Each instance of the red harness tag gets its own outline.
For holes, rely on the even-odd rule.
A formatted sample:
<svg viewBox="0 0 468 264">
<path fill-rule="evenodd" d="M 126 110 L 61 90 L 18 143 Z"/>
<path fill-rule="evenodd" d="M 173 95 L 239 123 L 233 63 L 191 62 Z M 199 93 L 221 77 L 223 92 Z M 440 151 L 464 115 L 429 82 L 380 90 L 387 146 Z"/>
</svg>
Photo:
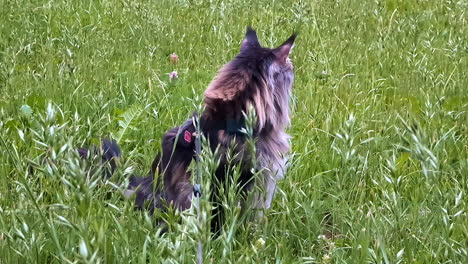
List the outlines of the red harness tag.
<svg viewBox="0 0 468 264">
<path fill-rule="evenodd" d="M 187 143 L 191 143 L 192 139 L 192 133 L 189 131 L 185 130 L 184 135 L 184 139 Z"/>
</svg>

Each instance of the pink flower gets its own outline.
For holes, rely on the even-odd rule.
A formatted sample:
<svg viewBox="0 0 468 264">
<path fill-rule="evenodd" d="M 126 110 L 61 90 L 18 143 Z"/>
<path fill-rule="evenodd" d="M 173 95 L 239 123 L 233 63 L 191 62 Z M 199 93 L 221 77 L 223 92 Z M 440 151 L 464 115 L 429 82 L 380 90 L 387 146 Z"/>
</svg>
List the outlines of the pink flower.
<svg viewBox="0 0 468 264">
<path fill-rule="evenodd" d="M 177 54 L 176 53 L 172 53 L 169 57 L 170 57 L 170 61 L 174 64 L 175 64 L 177 63 L 179 58 Z"/>
<path fill-rule="evenodd" d="M 178 78 L 178 74 L 177 71 L 174 71 L 169 74 L 169 78 L 172 82 L 172 80 Z"/>
</svg>

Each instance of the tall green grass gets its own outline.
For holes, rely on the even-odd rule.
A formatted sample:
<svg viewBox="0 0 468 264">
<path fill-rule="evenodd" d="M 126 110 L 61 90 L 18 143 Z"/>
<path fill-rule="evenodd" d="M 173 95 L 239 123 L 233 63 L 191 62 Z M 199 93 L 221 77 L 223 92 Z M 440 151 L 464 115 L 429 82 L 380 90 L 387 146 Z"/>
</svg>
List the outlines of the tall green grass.
<svg viewBox="0 0 468 264">
<path fill-rule="evenodd" d="M 196 261 L 197 240 L 203 241 L 205 263 L 466 263 L 468 259 L 468 217 L 466 213 L 468 184 L 468 125 L 467 1 L 370 1 L 196 1 L 105 1 L 3 1 L 0 11 L 0 263 L 118 263 L 192 263 Z M 119 191 L 125 187 L 131 173 L 145 175 L 160 145 L 160 138 L 167 129 L 182 123 L 201 101 L 201 95 L 219 67 L 236 56 L 247 24 L 255 28 L 263 45 L 272 47 L 281 43 L 294 31 L 300 32 L 292 56 L 296 75 L 292 105 L 292 137 L 293 155 L 286 178 L 281 182 L 272 206 L 261 223 L 244 220 L 230 189 L 223 205 L 228 211 L 227 225 L 220 237 L 212 238 L 207 227 L 212 205 L 202 199 L 200 220 L 195 211 L 147 214 L 133 210 L 133 202 L 123 199 Z M 99 143 L 101 137 L 117 137 L 123 151 L 120 169 L 110 180 L 101 180 L 99 170 L 91 170 L 77 156 L 73 149 Z M 204 176 L 216 165 L 208 152 L 203 157 Z M 165 219 L 170 232 L 163 234 L 155 222 Z M 170 62 L 169 55 L 174 52 L 180 57 L 177 65 Z M 170 81 L 167 73 L 178 71 L 179 79 Z"/>
</svg>

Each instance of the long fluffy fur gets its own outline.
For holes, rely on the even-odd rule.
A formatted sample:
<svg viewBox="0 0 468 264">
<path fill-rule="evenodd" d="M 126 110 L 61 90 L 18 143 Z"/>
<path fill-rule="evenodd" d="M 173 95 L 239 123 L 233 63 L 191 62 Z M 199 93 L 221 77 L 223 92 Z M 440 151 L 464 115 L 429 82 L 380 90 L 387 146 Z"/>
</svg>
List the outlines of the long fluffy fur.
<svg viewBox="0 0 468 264">
<path fill-rule="evenodd" d="M 208 87 L 204 94 L 205 109 L 201 116 L 201 120 L 204 125 L 201 130 L 210 141 L 212 150 L 217 148 L 220 155 L 220 165 L 215 175 L 221 183 L 230 175 L 224 175 L 228 165 L 224 154 L 228 147 L 234 144 L 238 153 L 243 153 L 245 146 L 245 138 L 238 135 L 230 134 L 224 129 L 210 130 L 210 124 L 215 124 L 230 119 L 240 121 L 243 117 L 243 112 L 247 112 L 248 106 L 253 106 L 257 116 L 257 122 L 254 128 L 256 138 L 257 158 L 259 169 L 264 169 L 262 186 L 265 192 L 255 194 L 253 207 L 266 209 L 270 207 L 277 181 L 284 176 L 286 164 L 286 156 L 290 149 L 289 135 L 284 131 L 290 123 L 289 110 L 289 101 L 294 77 L 292 64 L 288 57 L 295 39 L 295 34 L 277 48 L 273 49 L 264 48 L 260 46 L 255 31 L 249 28 L 242 44 L 240 53 L 230 62 L 221 68 L 217 75 Z M 190 207 L 192 194 L 191 175 L 187 169 L 194 156 L 193 148 L 185 148 L 177 144 L 177 139 L 181 131 L 190 126 L 192 121 L 188 120 L 182 126 L 171 129 L 163 136 L 162 155 L 156 158 L 150 176 L 144 179 L 133 179 L 130 186 L 137 190 L 137 207 L 143 207 L 144 201 L 151 200 L 150 209 L 167 206 L 171 204 L 180 210 L 184 210 Z M 239 160 L 242 170 L 240 181 L 245 183 L 245 190 L 251 189 L 252 184 L 248 184 L 252 179 L 250 157 L 246 155 L 239 155 Z M 153 178 L 157 170 L 164 176 L 159 178 L 163 180 L 156 183 L 156 191 L 148 187 L 153 185 Z"/>
</svg>

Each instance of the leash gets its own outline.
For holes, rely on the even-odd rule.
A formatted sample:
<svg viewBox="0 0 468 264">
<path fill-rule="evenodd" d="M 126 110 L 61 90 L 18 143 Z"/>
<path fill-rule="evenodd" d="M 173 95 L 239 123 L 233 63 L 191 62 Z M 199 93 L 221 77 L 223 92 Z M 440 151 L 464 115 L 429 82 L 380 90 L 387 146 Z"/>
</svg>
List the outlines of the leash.
<svg viewBox="0 0 468 264">
<path fill-rule="evenodd" d="M 193 189 L 193 193 L 196 198 L 196 202 L 198 210 L 198 219 L 200 222 L 200 198 L 202 194 L 202 190 L 200 182 L 201 175 L 200 166 L 201 143 L 201 138 L 200 121 L 197 114 L 195 115 L 196 121 L 196 130 L 195 143 L 195 147 L 196 175 L 196 180 Z M 202 264 L 203 262 L 203 247 L 201 239 L 198 240 L 197 257 L 197 262 L 198 264 Z"/>
<path fill-rule="evenodd" d="M 196 172 L 196 176 L 195 183 L 193 187 L 193 194 L 196 198 L 196 203 L 198 210 L 198 221 L 200 222 L 201 213 L 199 213 L 200 209 L 200 198 L 202 194 L 201 181 L 200 159 L 201 149 L 201 124 L 203 120 L 200 119 L 197 113 L 195 113 L 192 121 L 195 127 L 195 152 Z M 222 130 L 226 130 L 230 134 L 239 135 L 239 134 L 243 135 L 241 129 L 245 127 L 245 119 L 237 120 L 232 119 L 228 119 L 223 122 L 215 122 L 210 124 L 204 123 L 203 124 L 204 129 L 207 129 L 213 131 Z M 197 257 L 197 264 L 203 264 L 203 247 L 201 239 L 198 240 Z M 185 144 L 190 144 L 191 140 L 191 133 L 187 129 L 184 133 Z"/>
</svg>

